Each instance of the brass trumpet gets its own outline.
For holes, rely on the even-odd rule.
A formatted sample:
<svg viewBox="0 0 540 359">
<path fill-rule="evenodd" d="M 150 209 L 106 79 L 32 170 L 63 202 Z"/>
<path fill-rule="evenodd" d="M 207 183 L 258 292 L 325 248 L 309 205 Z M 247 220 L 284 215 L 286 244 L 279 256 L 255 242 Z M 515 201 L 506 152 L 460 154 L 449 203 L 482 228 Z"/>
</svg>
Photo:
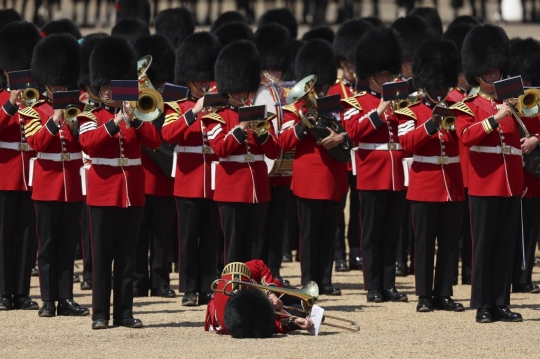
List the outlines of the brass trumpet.
<svg viewBox="0 0 540 359">
<path fill-rule="evenodd" d="M 77 117 L 81 112 L 81 111 L 77 105 L 70 105 L 63 110 L 63 115 L 64 121 L 72 123 L 73 122 L 77 121 Z"/>
<path fill-rule="evenodd" d="M 397 100 L 392 101 L 392 110 L 395 111 L 406 108 L 417 102 L 418 102 L 418 96 L 416 95 L 410 95 L 408 98 Z"/>
<path fill-rule="evenodd" d="M 262 120 L 250 122 L 249 126 L 250 130 L 256 134 L 258 136 L 262 136 L 268 133 L 269 129 L 273 126 L 270 122 L 272 119 L 276 117 L 276 115 L 272 113 L 268 113 L 266 118 Z"/>
<path fill-rule="evenodd" d="M 164 102 L 162 97 L 158 91 L 152 85 L 146 73 L 152 62 L 152 56 L 147 55 L 138 60 L 137 67 L 139 86 L 139 97 L 138 101 L 131 101 L 131 108 L 133 108 L 133 113 L 140 121 L 151 122 L 158 118 L 164 112 Z"/>
<path fill-rule="evenodd" d="M 515 105 L 516 110 L 519 116 L 524 117 L 536 117 L 540 112 L 540 107 L 539 103 L 540 99 L 540 89 L 531 88 L 526 90 L 525 90 L 524 94 L 518 97 L 517 103 Z"/>
<path fill-rule="evenodd" d="M 229 286 L 240 288 L 243 286 L 257 289 L 269 292 L 287 294 L 301 299 L 303 310 L 296 308 L 283 306 L 285 308 L 302 312 L 309 316 L 311 309 L 317 302 L 319 294 L 319 289 L 317 284 L 313 281 L 311 281 L 301 288 L 297 289 L 285 288 L 235 280 L 226 280 L 221 278 L 216 280 L 210 285 L 213 292 L 219 292 L 225 295 L 229 296 L 237 292 L 233 289 L 227 290 Z M 332 319 L 349 323 L 353 328 L 346 326 L 342 326 L 324 321 L 322 324 L 354 332 L 360 331 L 359 325 L 354 321 L 324 314 L 325 319 Z M 281 311 L 276 313 L 277 315 L 288 316 L 294 316 L 289 313 Z M 221 282 L 225 283 L 222 289 L 217 289 L 218 285 Z"/>
<path fill-rule="evenodd" d="M 20 99 L 26 106 L 30 106 L 37 102 L 39 98 L 39 93 L 37 89 L 33 88 L 28 88 L 23 90 L 22 90 L 20 94 Z"/>
</svg>

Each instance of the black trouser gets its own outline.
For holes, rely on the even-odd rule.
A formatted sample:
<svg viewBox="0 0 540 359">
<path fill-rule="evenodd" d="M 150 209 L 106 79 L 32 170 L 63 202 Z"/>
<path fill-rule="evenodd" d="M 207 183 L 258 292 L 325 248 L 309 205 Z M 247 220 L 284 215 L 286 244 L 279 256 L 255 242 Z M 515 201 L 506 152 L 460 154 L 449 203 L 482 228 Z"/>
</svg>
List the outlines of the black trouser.
<svg viewBox="0 0 540 359">
<path fill-rule="evenodd" d="M 88 207 L 85 203 L 82 208 L 81 223 L 81 243 L 83 262 L 83 281 L 92 281 L 92 254 L 90 234 L 90 225 L 88 215 Z"/>
<path fill-rule="evenodd" d="M 43 301 L 56 301 L 73 298 L 73 279 L 75 250 L 77 238 L 77 227 L 81 217 L 83 202 L 38 201 L 34 201 L 36 214 L 37 234 L 39 243 L 38 254 L 38 263 L 41 297 Z"/>
<path fill-rule="evenodd" d="M 429 296 L 444 297 L 453 295 L 452 287 L 458 247 L 458 237 L 461 225 L 463 202 L 426 202 L 410 201 L 416 239 L 415 273 L 416 295 L 421 296 Z M 437 241 L 437 251 L 435 275 L 434 281 L 434 265 L 435 241 Z"/>
<path fill-rule="evenodd" d="M 379 289 L 377 290 L 388 289 L 395 287 L 396 250 L 406 203 L 405 199 L 406 191 L 391 191 L 387 190 L 367 191 L 359 190 L 360 203 L 361 237 L 364 281 L 366 290 Z"/>
<path fill-rule="evenodd" d="M 532 285 L 532 270 L 533 272 L 536 245 L 540 236 L 540 197 L 522 198 L 522 223 L 519 227 L 518 232 L 519 236 L 516 241 L 512 280 L 513 285 Z M 523 241 L 525 250 L 525 259 L 526 269 L 522 271 L 523 253 Z M 523 227 L 523 233 L 521 230 Z"/>
<path fill-rule="evenodd" d="M 263 229 L 266 209 L 266 203 L 218 202 L 222 228 L 224 235 L 224 265 L 233 262 L 245 262 L 257 258 Z"/>
<path fill-rule="evenodd" d="M 349 248 L 349 259 L 350 261 L 355 258 L 361 256 L 360 243 L 360 225 L 359 212 L 360 208 L 358 192 L 356 185 L 356 176 L 350 172 L 348 173 L 349 185 L 349 192 L 343 196 L 340 206 L 335 251 L 335 259 L 346 259 L 346 250 L 344 238 L 345 236 L 344 208 L 345 209 L 347 194 L 349 197 L 349 222 L 347 230 L 347 236 Z"/>
<path fill-rule="evenodd" d="M 412 219 L 410 208 L 410 202 L 406 200 L 404 215 L 402 220 L 398 242 L 397 247 L 397 263 L 407 265 L 409 257 L 411 263 L 411 267 L 414 267 L 415 255 L 414 249 L 415 245 L 415 238 L 413 230 Z"/>
<path fill-rule="evenodd" d="M 217 265 L 218 249 L 217 245 L 220 234 L 219 221 L 219 212 L 216 202 L 210 199 L 196 198 L 184 198 L 176 197 L 176 202 L 178 217 L 180 271 L 179 275 L 180 283 L 180 292 L 189 293 L 209 293 L 212 282 L 218 277 Z"/>
<path fill-rule="evenodd" d="M 282 253 L 290 253 L 291 250 L 298 250 L 299 246 L 299 228 L 298 217 L 297 202 L 291 190 L 289 188 L 289 195 L 287 210 L 287 220 L 286 224 L 287 228 L 285 235 L 283 239 L 282 249 Z"/>
<path fill-rule="evenodd" d="M 118 320 L 132 318 L 133 296 L 133 277 L 136 243 L 144 210 L 143 206 L 123 208 L 119 207 L 88 206 L 91 229 L 91 235 L 93 258 L 92 320 L 102 319 L 110 320 L 111 267 L 114 260 L 113 277 L 113 319 Z"/>
<path fill-rule="evenodd" d="M 300 222 L 300 244 L 301 282 L 303 286 L 312 280 L 322 286 L 331 285 L 332 267 L 334 252 L 335 239 L 340 203 L 329 200 L 316 200 L 297 197 L 299 224 Z"/>
<path fill-rule="evenodd" d="M 472 254 L 472 246 L 471 231 L 470 212 L 468 190 L 469 189 L 465 189 L 465 202 L 463 203 L 461 237 L 461 260 L 462 266 L 461 273 L 462 279 L 467 276 L 471 276 Z M 457 276 L 457 266 L 455 272 Z M 459 261 L 458 257 L 455 262 Z"/>
<path fill-rule="evenodd" d="M 520 196 L 508 197 L 482 197 L 469 195 L 470 203 L 472 234 L 473 254 L 471 301 L 471 308 L 480 308 L 484 306 L 505 306 L 510 304 L 510 289 L 516 236 L 519 217 Z"/>
<path fill-rule="evenodd" d="M 170 283 L 168 260 L 170 237 L 172 224 L 175 214 L 175 205 L 173 197 L 162 197 L 150 195 L 146 195 L 142 220 L 136 246 L 135 262 L 133 287 L 143 290 L 154 289 L 161 287 L 169 287 Z M 147 255 L 150 247 L 150 259 Z M 149 263 L 150 265 L 150 275 L 149 272 Z"/>
<path fill-rule="evenodd" d="M 31 269 L 35 264 L 35 257 L 34 259 L 36 236 L 36 218 L 30 191 L 0 191 L 0 295 L 29 295 L 30 287 L 30 279 Z"/>
</svg>

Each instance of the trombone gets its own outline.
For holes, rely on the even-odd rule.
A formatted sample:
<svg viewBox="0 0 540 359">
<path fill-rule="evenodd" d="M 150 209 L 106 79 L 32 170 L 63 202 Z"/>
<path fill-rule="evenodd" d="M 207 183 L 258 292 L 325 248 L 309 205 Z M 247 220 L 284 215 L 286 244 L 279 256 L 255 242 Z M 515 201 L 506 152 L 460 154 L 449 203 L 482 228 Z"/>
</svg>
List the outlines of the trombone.
<svg viewBox="0 0 540 359">
<path fill-rule="evenodd" d="M 139 59 L 137 63 L 138 82 L 139 90 L 139 96 L 138 101 L 132 101 L 130 102 L 133 113 L 137 119 L 146 122 L 151 122 L 158 118 L 164 112 L 164 102 L 162 97 L 158 91 L 153 86 L 148 78 L 147 72 L 152 62 L 152 56 L 146 55 Z"/>
<path fill-rule="evenodd" d="M 301 299 L 303 309 L 285 306 L 284 308 L 302 312 L 309 316 L 311 309 L 316 303 L 318 301 L 319 291 L 318 285 L 313 281 L 308 282 L 306 285 L 299 289 L 285 288 L 236 280 L 237 279 L 229 280 L 220 278 L 214 281 L 211 286 L 212 291 L 221 293 L 228 296 L 233 295 L 241 286 L 249 287 L 269 292 L 287 294 Z M 323 321 L 322 324 L 354 332 L 360 331 L 359 325 L 354 321 L 324 314 L 324 318 L 347 322 L 351 326 L 343 326 Z M 276 312 L 277 315 L 293 317 L 295 316 L 284 311 Z M 219 283 L 225 283 L 221 289 L 217 288 Z M 231 286 L 230 290 L 226 289 Z"/>
</svg>

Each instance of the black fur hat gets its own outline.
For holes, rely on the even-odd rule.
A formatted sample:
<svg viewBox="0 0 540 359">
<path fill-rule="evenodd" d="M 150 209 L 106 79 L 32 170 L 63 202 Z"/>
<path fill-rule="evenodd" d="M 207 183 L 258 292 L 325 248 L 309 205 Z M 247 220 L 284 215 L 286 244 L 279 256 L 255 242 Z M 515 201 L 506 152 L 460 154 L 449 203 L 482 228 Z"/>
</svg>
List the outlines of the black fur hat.
<svg viewBox="0 0 540 359">
<path fill-rule="evenodd" d="M 361 19 L 354 19 L 345 22 L 341 25 L 336 34 L 333 44 L 334 53 L 338 62 L 342 60 L 347 61 L 354 61 L 355 57 L 355 49 L 358 41 L 365 33 L 374 28 L 373 24 Z"/>
<path fill-rule="evenodd" d="M 358 42 L 355 49 L 356 54 L 355 61 L 356 72 L 359 79 L 364 80 L 378 72 L 385 71 L 398 75 L 401 71 L 401 51 L 397 33 L 391 27 L 380 27 L 372 30 L 363 35 Z"/>
<path fill-rule="evenodd" d="M 510 59 L 511 63 L 509 73 L 510 76 L 516 76 L 520 75 L 524 81 L 530 82 L 532 86 L 540 86 L 540 42 L 530 37 L 525 39 L 517 39 L 511 42 L 510 49 Z"/>
<path fill-rule="evenodd" d="M 453 41 L 456 45 L 459 53 L 459 70 L 461 73 L 462 69 L 461 56 L 461 51 L 463 43 L 465 37 L 468 33 L 475 25 L 465 23 L 461 23 L 463 24 L 456 25 L 447 29 L 441 38 Z"/>
<path fill-rule="evenodd" d="M 410 15 L 410 16 L 399 18 L 390 26 L 398 32 L 401 46 L 402 62 L 412 60 L 417 49 L 422 43 L 435 37 L 433 30 L 429 24 L 422 18 L 416 15 Z"/>
<path fill-rule="evenodd" d="M 150 35 L 150 30 L 147 23 L 139 19 L 135 18 L 127 18 L 116 23 L 116 25 L 112 28 L 111 33 L 111 37 L 120 37 L 126 39 L 132 46 L 140 36 Z"/>
<path fill-rule="evenodd" d="M 306 41 L 300 40 L 293 40 L 291 48 L 290 64 L 287 71 L 283 74 L 283 81 L 293 81 L 296 79 L 295 74 L 295 69 L 296 59 L 297 55 L 301 48 L 305 45 Z"/>
<path fill-rule="evenodd" d="M 245 16 L 241 13 L 237 11 L 227 11 L 219 15 L 214 21 L 211 26 L 210 31 L 211 33 L 215 33 L 216 28 L 217 29 L 224 24 L 232 22 L 242 22 L 246 24 L 248 24 L 248 22 Z"/>
<path fill-rule="evenodd" d="M 284 72 L 287 70 L 290 64 L 290 59 L 292 40 L 287 29 L 281 25 L 274 23 L 269 23 L 258 28 L 254 35 L 254 40 L 260 55 L 262 70 L 278 70 Z"/>
<path fill-rule="evenodd" d="M 155 20 L 155 24 L 156 34 L 165 36 L 171 43 L 174 48 L 177 49 L 186 37 L 194 33 L 195 29 L 195 24 L 192 13 L 184 7 L 178 7 L 164 10 L 158 13 Z"/>
<path fill-rule="evenodd" d="M 333 29 L 327 26 L 319 26 L 308 31 L 302 36 L 302 40 L 303 40 L 308 42 L 314 39 L 322 39 L 330 43 L 331 45 L 334 41 L 335 37 L 335 33 Z"/>
<path fill-rule="evenodd" d="M 258 22 L 258 27 L 271 22 L 277 23 L 282 25 L 288 29 L 292 38 L 292 39 L 296 39 L 298 35 L 298 24 L 296 18 L 289 8 L 281 8 L 279 9 L 274 9 L 266 11 L 260 18 Z"/>
<path fill-rule="evenodd" d="M 378 17 L 374 16 L 370 16 L 366 17 L 362 17 L 361 19 L 370 23 L 375 27 L 381 27 L 385 26 L 384 22 Z"/>
<path fill-rule="evenodd" d="M 139 19 L 145 23 L 145 24 L 149 24 L 150 18 L 150 4 L 148 0 L 116 0 L 116 23 L 120 23 L 119 22 L 129 18 L 135 18 Z"/>
<path fill-rule="evenodd" d="M 411 10 L 408 15 L 414 15 L 418 16 L 422 18 L 430 25 L 434 32 L 435 36 L 439 37 L 442 36 L 443 31 L 443 27 L 441 19 L 437 9 L 432 7 L 416 7 Z"/>
<path fill-rule="evenodd" d="M 259 87 L 260 83 L 261 64 L 259 54 L 254 43 L 250 41 L 240 40 L 231 43 L 224 47 L 218 55 L 214 69 L 215 77 L 218 89 L 221 94 L 246 92 L 256 92 Z"/>
<path fill-rule="evenodd" d="M 241 22 L 229 22 L 231 23 L 226 23 L 221 26 L 214 31 L 214 35 L 215 35 L 219 38 L 220 44 L 223 47 L 235 41 L 242 40 L 253 40 L 253 32 L 250 26 L 245 23 Z"/>
<path fill-rule="evenodd" d="M 85 90 L 86 86 L 90 86 L 90 58 L 92 51 L 97 43 L 101 40 L 110 36 L 105 33 L 94 33 L 84 37 L 80 46 L 81 52 L 81 60 L 80 73 L 78 83 L 79 89 Z"/>
<path fill-rule="evenodd" d="M 465 24 L 476 26 L 481 24 L 479 20 L 474 17 L 470 15 L 460 15 L 462 16 L 458 16 L 447 26 L 447 31 L 454 26 Z"/>
<path fill-rule="evenodd" d="M 274 309 L 267 296 L 261 291 L 254 289 L 244 289 L 235 294 L 230 297 L 225 306 L 224 313 L 224 324 L 226 329 L 233 338 L 270 338 L 274 334 L 275 324 L 275 316 Z"/>
<path fill-rule="evenodd" d="M 421 45 L 416 52 L 412 65 L 413 81 L 415 88 L 420 89 L 426 89 L 427 87 L 440 88 L 449 88 L 457 85 L 459 66 L 459 53 L 456 46 L 453 41 L 438 38 L 427 41 Z"/>
<path fill-rule="evenodd" d="M 181 44 L 176 58 L 175 73 L 175 83 L 181 85 L 185 85 L 190 81 L 203 81 L 214 80 L 214 67 L 219 53 L 221 49 L 218 38 L 214 35 L 208 32 L 197 32 L 187 37 Z"/>
<path fill-rule="evenodd" d="M 466 76 L 467 82 L 473 86 L 480 86 L 476 80 L 474 76 L 481 76 L 489 70 L 493 68 L 499 68 L 504 79 L 507 74 L 510 66 L 509 41 L 508 36 L 502 28 L 494 25 L 486 24 L 487 25 L 477 26 L 470 30 L 466 36 L 463 43 L 461 53 L 463 70 Z"/>
<path fill-rule="evenodd" d="M 72 21 L 68 19 L 63 19 L 59 20 L 56 20 L 46 23 L 40 30 L 42 38 L 53 34 L 57 34 L 66 33 L 72 35 L 76 40 L 82 38 L 81 32 L 76 24 Z"/>
<path fill-rule="evenodd" d="M 38 43 L 34 49 L 31 64 L 32 74 L 38 86 L 53 85 L 63 85 L 71 87 L 77 85 L 80 71 L 81 56 L 79 43 L 71 34 L 57 34 L 49 35 Z"/>
<path fill-rule="evenodd" d="M 112 80 L 137 80 L 137 56 L 135 50 L 126 39 L 118 37 L 107 37 L 98 42 L 95 46 L 90 57 L 90 84 L 95 94 L 99 93 L 100 87 L 110 85 Z"/>
<path fill-rule="evenodd" d="M 20 15 L 16 10 L 12 9 L 3 9 L 1 10 L 0 11 L 0 29 L 7 24 L 11 22 L 17 21 L 21 21 L 22 19 Z"/>
<path fill-rule="evenodd" d="M 337 78 L 337 65 L 332 47 L 327 41 L 320 39 L 314 39 L 303 46 L 297 54 L 295 66 L 295 72 L 296 80 L 299 81 L 309 75 L 317 75 L 317 80 L 314 87 L 321 87 L 327 85 L 333 85 Z"/>
<path fill-rule="evenodd" d="M 175 52 L 167 38 L 161 35 L 154 34 L 156 35 L 141 36 L 135 43 L 134 47 L 139 59 L 140 58 L 146 55 L 152 55 L 152 62 L 147 72 L 148 77 L 151 83 L 155 85 L 166 82 L 174 82 Z"/>
</svg>

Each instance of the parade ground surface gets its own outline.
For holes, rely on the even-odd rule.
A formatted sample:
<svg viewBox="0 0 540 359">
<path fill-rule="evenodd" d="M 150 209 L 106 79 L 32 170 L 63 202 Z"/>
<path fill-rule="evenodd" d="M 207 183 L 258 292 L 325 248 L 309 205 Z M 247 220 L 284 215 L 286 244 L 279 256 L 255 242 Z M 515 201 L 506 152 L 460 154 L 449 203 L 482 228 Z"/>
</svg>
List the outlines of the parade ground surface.
<svg viewBox="0 0 540 359">
<path fill-rule="evenodd" d="M 320 296 L 318 303 L 328 314 L 356 321 L 361 328 L 360 332 L 353 333 L 323 325 L 319 336 L 313 336 L 305 331 L 282 335 L 275 335 L 270 339 L 233 339 L 229 336 L 205 332 L 203 328 L 206 307 L 181 307 L 181 296 L 171 299 L 152 297 L 134 299 L 134 316 L 144 322 L 143 329 L 129 329 L 122 327 L 110 327 L 106 330 L 91 330 L 91 317 L 67 317 L 39 318 L 37 312 L 16 310 L 0 313 L 0 358 L 220 358 L 419 358 L 538 358 L 540 349 L 540 294 L 512 294 L 511 309 L 521 313 L 524 319 L 522 323 L 475 324 L 475 310 L 469 308 L 470 286 L 460 284 L 454 287 L 454 299 L 463 303 L 467 309 L 460 313 L 438 311 L 418 314 L 415 310 L 418 299 L 414 294 L 414 276 L 397 277 L 397 288 L 409 295 L 409 303 L 367 303 L 361 271 L 334 273 L 333 284 L 342 289 L 343 295 L 339 297 Z M 284 263 L 281 274 L 295 285 L 299 285 L 300 277 L 299 262 Z M 74 283 L 74 299 L 82 305 L 91 307 L 91 292 L 79 290 L 79 283 Z M 31 297 L 40 303 L 38 278 L 32 276 Z M 540 267 L 534 267 L 533 283 L 540 284 Z M 173 274 L 171 280 L 172 288 L 178 289 L 178 274 Z M 76 261 L 76 274 L 81 275 L 82 261 Z"/>
</svg>

